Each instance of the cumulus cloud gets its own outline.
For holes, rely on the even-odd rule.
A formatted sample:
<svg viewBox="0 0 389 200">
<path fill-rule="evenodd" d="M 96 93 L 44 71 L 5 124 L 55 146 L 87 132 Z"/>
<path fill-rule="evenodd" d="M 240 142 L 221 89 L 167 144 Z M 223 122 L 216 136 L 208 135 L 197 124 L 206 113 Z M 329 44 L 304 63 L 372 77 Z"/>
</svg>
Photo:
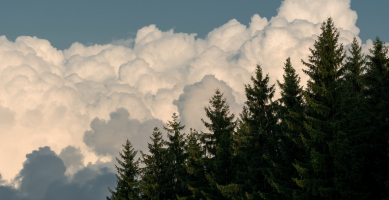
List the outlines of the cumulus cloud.
<svg viewBox="0 0 389 200">
<path fill-rule="evenodd" d="M 113 188 L 116 186 L 116 177 L 113 172 L 109 172 L 108 168 L 102 168 L 99 172 L 93 172 L 97 174 L 92 178 L 87 180 L 82 184 L 75 182 L 55 182 L 50 185 L 45 196 L 44 200 L 66 200 L 70 199 L 79 200 L 105 200 L 107 195 L 109 197 L 108 187 Z M 84 171 L 88 169 L 86 169 L 81 171 L 77 172 L 76 177 L 80 174 L 85 172 Z"/>
<path fill-rule="evenodd" d="M 84 156 L 81 151 L 80 148 L 77 148 L 72 146 L 68 146 L 63 149 L 62 149 L 60 154 L 59 155 L 67 169 L 67 171 L 66 169 L 67 174 L 73 174 L 78 171 L 84 167 L 84 162 L 83 164 L 84 158 Z"/>
<path fill-rule="evenodd" d="M 110 119 L 107 121 L 97 118 L 92 121 L 90 126 L 91 130 L 86 131 L 84 136 L 84 140 L 85 144 L 93 150 L 96 154 L 104 156 L 117 156 L 119 150 L 122 151 L 122 146 L 127 139 L 132 142 L 134 148 L 145 151 L 148 147 L 146 145 L 152 132 L 153 127 L 157 126 L 162 128 L 163 122 L 157 119 L 153 119 L 142 122 L 136 119 L 129 119 L 130 114 L 127 110 L 123 108 L 119 108 L 114 112 L 110 113 Z"/>
<path fill-rule="evenodd" d="M 74 156 L 80 153 L 73 147 L 68 147 L 63 150 L 60 156 L 64 157 L 64 161 L 54 152 L 48 147 L 42 147 L 26 155 L 27 160 L 23 163 L 23 168 L 17 176 L 17 181 L 19 182 L 19 186 L 17 189 L 9 185 L 4 185 L 0 186 L 0 195 L 1 199 L 14 200 L 66 200 L 64 199 L 103 200 L 107 194 L 108 195 L 107 187 L 114 187 L 116 180 L 115 174 L 108 170 L 108 168 L 100 168 L 99 170 L 95 170 L 89 167 L 84 167 L 74 175 L 72 179 L 68 176 L 65 175 L 66 167 L 64 163 L 73 164 L 76 162 Z"/>
<path fill-rule="evenodd" d="M 38 150 L 26 155 L 27 160 L 25 162 L 22 169 L 18 175 L 16 179 L 21 181 L 19 188 L 23 196 L 25 196 L 31 199 L 41 199 L 45 194 L 49 185 L 55 181 L 61 180 L 66 170 L 66 168 L 62 160 L 52 151 L 51 151 L 49 147 L 43 147 Z"/>
<path fill-rule="evenodd" d="M 313 23 L 322 23 L 324 19 L 328 17 L 332 17 L 339 27 L 345 30 L 351 31 L 353 34 L 358 35 L 360 29 L 356 27 L 357 13 L 350 9 L 351 0 L 316 0 L 318 1 L 304 0 L 295 1 L 287 0 L 283 1 L 276 18 L 283 18 L 290 22 L 296 19 L 306 20 Z"/>
<path fill-rule="evenodd" d="M 155 25 L 146 26 L 139 30 L 134 39 L 114 40 L 111 44 L 86 46 L 76 42 L 65 50 L 56 50 L 47 40 L 26 36 L 19 37 L 14 41 L 10 41 L 4 36 L 0 36 L 0 127 L 2 131 L 0 138 L 0 163 L 8 163 L 0 166 L 0 172 L 5 181 L 11 181 L 18 174 L 33 164 L 24 166 L 25 155 L 40 147 L 49 146 L 51 151 L 43 149 L 31 154 L 52 160 L 63 171 L 57 172 L 60 183 L 54 188 L 67 188 L 67 184 L 61 182 L 64 173 L 80 181 L 77 177 L 97 177 L 92 174 L 103 167 L 113 168 L 112 158 L 116 156 L 125 140 L 129 138 L 137 149 L 145 150 L 148 138 L 154 126 L 162 126 L 163 122 L 170 120 L 173 112 L 177 112 L 187 128 L 203 129 L 200 119 L 204 117 L 204 109 L 217 86 L 224 93 L 233 113 L 238 114 L 245 100 L 244 84 L 250 84 L 250 77 L 254 72 L 256 64 L 260 63 L 264 72 L 269 74 L 271 84 L 282 78 L 284 61 L 289 55 L 296 70 L 301 73 L 303 66 L 300 61 L 309 55 L 309 50 L 320 33 L 320 25 L 328 16 L 332 16 L 341 35 L 340 42 L 347 46 L 360 31 L 355 25 L 357 14 L 350 9 L 350 0 L 284 0 L 277 15 L 269 20 L 255 13 L 248 27 L 233 19 L 214 29 L 204 38 L 195 38 L 196 34 L 176 33 L 172 30 L 162 31 Z M 367 53 L 372 44 L 370 40 L 363 44 L 363 51 Z M 31 191 L 22 182 L 23 192 Z M 2 187 L 1 192 L 10 192 L 9 187 Z M 304 83 L 308 79 L 304 74 L 300 74 Z M 42 189 L 38 196 L 44 194 L 46 189 Z M 84 170 L 85 166 L 92 171 Z M 29 177 L 27 173 L 22 176 Z M 51 179 L 46 183 L 52 183 Z"/>
</svg>

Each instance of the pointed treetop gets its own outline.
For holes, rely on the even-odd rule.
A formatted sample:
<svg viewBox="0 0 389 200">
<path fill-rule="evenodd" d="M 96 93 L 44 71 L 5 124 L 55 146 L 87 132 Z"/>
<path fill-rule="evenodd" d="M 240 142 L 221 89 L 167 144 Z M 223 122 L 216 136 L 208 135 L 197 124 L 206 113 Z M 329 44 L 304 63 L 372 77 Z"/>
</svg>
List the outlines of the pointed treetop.
<svg viewBox="0 0 389 200">
<path fill-rule="evenodd" d="M 364 70 L 364 65 L 366 62 L 364 54 L 362 54 L 362 49 L 355 36 L 352 41 L 350 50 L 349 51 L 351 55 L 346 57 L 347 62 L 348 62 L 347 66 L 347 70 L 351 71 L 350 72 L 350 73 L 359 74 Z"/>
<path fill-rule="evenodd" d="M 282 98 L 279 101 L 283 103 L 286 103 L 286 101 L 291 101 L 293 102 L 289 102 L 293 104 L 296 103 L 292 100 L 299 99 L 301 99 L 302 91 L 302 86 L 300 86 L 300 82 L 301 80 L 295 69 L 292 66 L 290 59 L 290 57 L 288 57 L 286 61 L 286 63 L 284 63 L 284 72 L 283 76 L 284 82 L 282 83 L 278 80 L 277 79 L 277 83 L 281 90 L 281 94 Z"/>
<path fill-rule="evenodd" d="M 220 92 L 219 88 L 217 88 L 214 95 L 211 97 L 209 101 L 210 105 L 205 107 L 204 108 L 206 112 L 206 116 L 211 120 L 211 123 L 207 122 L 203 119 L 200 119 L 209 130 L 214 132 L 220 129 L 221 128 L 218 123 L 222 123 L 221 122 L 229 124 L 227 129 L 234 129 L 235 125 L 235 121 L 234 123 L 233 121 L 235 117 L 234 113 L 230 114 L 230 108 L 226 100 L 227 99 L 223 97 L 223 93 Z"/>
<path fill-rule="evenodd" d="M 389 62 L 388 53 L 389 47 L 385 45 L 385 43 L 377 36 L 375 41 L 373 41 L 373 49 L 369 49 L 369 50 L 372 55 L 368 55 L 369 62 L 366 63 L 372 68 L 377 68 L 380 72 L 384 71 L 385 66 L 388 67 Z"/>
<path fill-rule="evenodd" d="M 268 88 L 269 78 L 268 73 L 264 78 L 263 75 L 262 69 L 260 64 L 257 64 L 255 78 L 252 75 L 251 79 L 253 83 L 253 87 L 249 84 L 245 85 L 246 96 L 248 100 L 246 103 L 248 107 L 252 107 L 255 105 L 250 105 L 254 102 L 258 103 L 256 104 L 264 105 L 271 101 L 274 96 L 275 92 L 274 84 L 269 87 Z"/>
<path fill-rule="evenodd" d="M 173 121 L 169 121 L 166 123 L 167 127 L 164 126 L 163 128 L 169 133 L 175 133 L 175 131 L 177 131 L 181 130 L 185 128 L 185 125 L 181 125 L 181 124 L 182 123 L 177 120 L 178 119 L 178 115 L 174 112 L 172 116 Z"/>
<path fill-rule="evenodd" d="M 306 89 L 309 91 L 315 90 L 318 95 L 323 95 L 325 91 L 323 87 L 323 83 L 327 88 L 329 83 L 336 83 L 332 80 L 340 80 L 343 76 L 345 72 L 345 68 L 343 62 L 346 56 L 344 50 L 343 45 L 338 43 L 339 33 L 333 22 L 331 18 L 328 18 L 321 26 L 322 33 L 318 37 L 314 44 L 314 48 L 309 48 L 311 54 L 307 63 L 303 59 L 302 61 L 303 65 L 307 66 L 309 68 L 307 70 L 303 70 L 310 78 L 307 83 L 308 88 Z M 336 87 L 335 85 L 330 87 Z"/>
</svg>

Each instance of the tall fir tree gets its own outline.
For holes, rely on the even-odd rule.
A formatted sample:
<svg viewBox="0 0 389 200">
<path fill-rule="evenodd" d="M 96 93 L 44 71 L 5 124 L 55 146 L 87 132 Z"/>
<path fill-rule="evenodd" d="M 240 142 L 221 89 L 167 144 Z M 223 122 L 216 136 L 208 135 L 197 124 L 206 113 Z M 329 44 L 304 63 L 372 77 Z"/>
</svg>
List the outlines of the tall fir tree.
<svg viewBox="0 0 389 200">
<path fill-rule="evenodd" d="M 385 181 L 389 180 L 388 173 L 386 172 L 389 167 L 389 159 L 387 158 L 389 134 L 389 87 L 389 68 L 388 47 L 377 37 L 373 44 L 373 49 L 370 49 L 370 55 L 367 56 L 367 66 L 366 73 L 364 77 L 364 80 L 366 87 L 363 93 L 367 100 L 367 104 L 370 106 L 368 110 L 370 115 L 369 124 L 372 131 L 372 136 L 370 141 L 371 149 L 371 156 L 369 160 L 371 164 L 370 172 L 374 179 L 370 184 L 375 187 L 371 191 L 375 198 L 383 198 L 389 196 L 389 184 L 385 185 Z"/>
<path fill-rule="evenodd" d="M 307 135 L 300 135 L 307 153 L 307 158 L 301 161 L 295 161 L 294 166 L 298 172 L 300 177 L 294 179 L 298 186 L 308 193 L 304 198 L 308 198 L 308 194 L 313 196 L 317 199 L 340 199 L 340 193 L 335 186 L 334 181 L 336 169 L 343 166 L 334 166 L 334 157 L 341 156 L 337 148 L 343 144 L 336 140 L 346 134 L 343 130 L 348 128 L 343 126 L 344 122 L 348 119 L 344 109 L 345 103 L 344 99 L 349 94 L 342 85 L 342 81 L 345 73 L 345 68 L 343 64 L 345 53 L 343 45 L 338 43 L 339 33 L 330 17 L 321 26 L 322 32 L 314 44 L 314 48 L 310 49 L 311 55 L 308 62 L 302 61 L 304 65 L 308 67 L 308 70 L 303 70 L 309 77 L 304 95 L 307 106 L 305 117 L 304 127 Z"/>
<path fill-rule="evenodd" d="M 214 96 L 209 101 L 210 105 L 205 108 L 206 116 L 209 118 L 210 122 L 208 122 L 203 119 L 202 120 L 205 126 L 212 133 L 203 133 L 206 157 L 204 158 L 204 162 L 206 169 L 206 175 L 208 182 L 209 180 L 210 192 L 207 194 L 210 199 L 224 199 L 223 193 L 227 193 L 231 192 L 231 188 L 228 189 L 219 187 L 229 185 L 233 181 L 235 172 L 233 162 L 233 135 L 236 124 L 234 120 L 234 114 L 230 114 L 230 108 L 219 89 L 217 89 Z"/>
<path fill-rule="evenodd" d="M 167 158 L 169 165 L 167 170 L 169 181 L 169 187 L 166 192 L 170 199 L 176 199 L 177 197 L 186 196 L 190 194 L 190 192 L 187 187 L 186 184 L 188 178 L 188 174 L 185 166 L 185 162 L 187 158 L 187 154 L 185 151 L 185 134 L 181 133 L 185 126 L 180 124 L 182 123 L 177 121 L 178 117 L 174 112 L 172 116 L 172 121 L 167 121 L 167 126 L 163 128 L 167 131 L 168 142 L 167 140 L 165 143 L 167 146 Z"/>
<path fill-rule="evenodd" d="M 118 179 L 117 184 L 115 191 L 108 188 L 111 195 L 110 197 L 107 197 L 107 200 L 132 200 L 141 199 L 140 193 L 139 182 L 139 161 L 134 159 L 137 153 L 132 146 L 132 144 L 127 140 L 125 146 L 124 144 L 122 152 L 119 152 L 121 159 L 116 158 L 117 162 L 118 162 L 119 166 L 115 165 L 117 172 L 116 178 Z"/>
<path fill-rule="evenodd" d="M 141 170 L 141 180 L 140 182 L 141 190 L 143 194 L 142 199 L 157 200 L 166 200 L 170 199 L 169 194 L 166 192 L 169 186 L 167 170 L 168 165 L 167 155 L 167 151 L 164 147 L 164 141 L 162 138 L 162 134 L 156 126 L 151 137 L 150 138 L 152 143 L 148 143 L 149 155 L 141 152 L 142 156 L 141 162 L 145 165 Z"/>
<path fill-rule="evenodd" d="M 264 172 L 270 185 L 277 191 L 277 193 L 271 192 L 263 195 L 265 199 L 290 199 L 298 197 L 303 191 L 294 182 L 292 178 L 298 177 L 298 173 L 292 164 L 296 160 L 303 160 L 305 153 L 300 137 L 303 130 L 303 117 L 305 109 L 302 93 L 302 88 L 300 85 L 300 78 L 293 67 L 289 57 L 284 66 L 283 83 L 277 81 L 278 84 L 281 90 L 281 97 L 278 101 L 277 116 L 279 123 L 279 128 L 277 134 L 275 135 L 276 141 L 271 147 L 277 151 L 277 154 L 272 156 L 270 155 L 266 157 L 269 164 L 267 168 Z"/>
</svg>

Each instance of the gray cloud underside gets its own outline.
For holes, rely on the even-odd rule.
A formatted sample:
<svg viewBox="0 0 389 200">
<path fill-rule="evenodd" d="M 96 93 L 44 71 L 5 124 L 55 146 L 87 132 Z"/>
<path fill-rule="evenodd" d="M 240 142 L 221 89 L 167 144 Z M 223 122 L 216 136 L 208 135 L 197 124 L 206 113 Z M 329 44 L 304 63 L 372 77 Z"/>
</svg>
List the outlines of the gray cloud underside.
<svg viewBox="0 0 389 200">
<path fill-rule="evenodd" d="M 0 195 L 1 199 L 14 200 L 66 200 L 71 199 L 78 200 L 103 200 L 108 193 L 107 187 L 114 187 L 116 182 L 116 177 L 114 173 L 105 168 L 98 170 L 91 169 L 90 167 L 86 167 L 80 170 L 71 178 L 65 175 L 66 168 L 63 160 L 59 157 L 48 147 L 44 147 L 26 155 L 27 159 L 23 165 L 23 168 L 16 178 L 20 181 L 18 189 L 10 186 L 0 186 Z M 75 151 L 73 155 L 69 152 L 67 152 L 67 158 L 74 159 L 73 157 L 79 157 Z"/>
</svg>

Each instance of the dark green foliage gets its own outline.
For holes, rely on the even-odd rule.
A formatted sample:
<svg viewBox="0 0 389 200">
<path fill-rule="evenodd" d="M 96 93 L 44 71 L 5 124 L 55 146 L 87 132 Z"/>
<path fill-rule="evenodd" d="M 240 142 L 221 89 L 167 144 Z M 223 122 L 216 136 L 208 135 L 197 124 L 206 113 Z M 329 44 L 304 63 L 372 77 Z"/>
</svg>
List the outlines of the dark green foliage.
<svg viewBox="0 0 389 200">
<path fill-rule="evenodd" d="M 131 143 L 127 140 L 125 145 L 123 145 L 123 151 L 119 153 L 122 160 L 116 158 L 116 159 L 120 166 L 115 166 L 117 170 L 117 174 L 116 176 L 118 180 L 117 185 L 114 191 L 108 188 L 110 193 L 111 193 L 111 197 L 107 197 L 107 200 L 131 200 L 140 199 L 139 177 L 139 166 L 138 168 L 139 161 L 135 161 L 135 157 L 137 153 L 133 148 Z"/>
<path fill-rule="evenodd" d="M 346 70 L 347 70 L 346 74 L 346 78 L 352 83 L 353 91 L 356 95 L 360 95 L 361 92 L 363 88 L 363 72 L 366 68 L 365 69 L 366 60 L 365 56 L 361 53 L 362 49 L 358 42 L 356 38 L 354 37 L 351 45 L 351 49 L 349 49 L 349 51 L 351 55 L 346 58 Z"/>
<path fill-rule="evenodd" d="M 167 131 L 168 142 L 167 140 L 165 143 L 167 146 L 168 153 L 166 158 L 168 163 L 167 172 L 168 183 L 168 187 L 166 193 L 168 199 L 176 199 L 176 196 L 186 196 L 190 194 L 190 193 L 185 183 L 188 181 L 188 174 L 184 165 L 187 158 L 187 155 L 185 151 L 185 134 L 181 133 L 184 128 L 184 126 L 180 124 L 182 123 L 177 121 L 178 116 L 173 112 L 173 120 L 167 122 L 167 126 L 163 128 Z"/>
<path fill-rule="evenodd" d="M 333 156 L 336 156 L 331 148 L 337 136 L 344 134 L 341 129 L 344 103 L 342 100 L 345 90 L 342 90 L 341 83 L 342 76 L 344 75 L 343 61 L 345 57 L 343 46 L 338 44 L 339 33 L 337 31 L 331 18 L 330 18 L 320 26 L 322 31 L 314 45 L 314 49 L 310 49 L 312 55 L 309 58 L 309 62 L 302 61 L 308 68 L 308 70 L 303 70 L 310 78 L 307 84 L 307 88 L 304 94 L 305 100 L 307 103 L 307 110 L 305 116 L 306 121 L 304 123 L 305 131 L 309 134 L 306 136 L 302 135 L 302 139 L 305 148 L 309 156 L 307 159 L 298 162 L 294 165 L 299 173 L 300 178 L 294 179 L 298 186 L 302 188 L 310 194 L 314 195 L 318 199 L 334 199 L 339 198 L 339 194 L 336 190 L 333 180 L 335 174 Z"/>
<path fill-rule="evenodd" d="M 218 189 L 223 185 L 229 185 L 233 180 L 235 176 L 233 161 L 234 157 L 233 152 L 233 134 L 236 124 L 234 120 L 234 114 L 230 114 L 229 106 L 226 101 L 221 92 L 217 89 L 214 96 L 209 100 L 210 106 L 205 107 L 206 115 L 210 121 L 209 123 L 202 119 L 202 120 L 206 128 L 212 132 L 210 133 L 203 133 L 205 151 L 206 155 L 204 158 L 204 164 L 206 168 L 206 175 L 211 190 L 208 194 L 210 199 L 223 199 L 222 191 L 228 192 L 222 189 Z"/>
<path fill-rule="evenodd" d="M 296 198 L 302 191 L 294 182 L 292 178 L 298 177 L 298 173 L 292 164 L 296 160 L 302 160 L 305 155 L 305 151 L 303 149 L 300 135 L 303 129 L 303 124 L 304 104 L 302 94 L 302 87 L 299 85 L 300 79 L 292 66 L 289 57 L 286 61 L 284 68 L 283 83 L 277 81 L 281 91 L 281 98 L 279 101 L 277 112 L 277 117 L 279 120 L 279 128 L 273 140 L 274 141 L 272 147 L 277 153 L 272 156 L 270 155 L 266 157 L 269 165 L 264 172 L 270 185 L 278 192 L 276 193 L 272 193 L 264 194 L 265 199 L 292 199 L 294 195 Z"/>
<path fill-rule="evenodd" d="M 241 114 L 236 123 L 237 129 L 233 136 L 232 147 L 234 149 L 233 156 L 233 165 L 235 172 L 232 183 L 225 185 L 218 185 L 218 189 L 221 191 L 223 196 L 227 199 L 247 199 L 247 191 L 251 187 L 245 183 L 251 175 L 247 173 L 248 171 L 248 156 L 246 153 L 250 147 L 247 145 L 250 138 L 248 137 L 249 133 L 249 128 L 248 124 L 243 119 L 248 116 L 248 112 L 247 107 L 244 106 Z"/>
<path fill-rule="evenodd" d="M 259 199 L 268 197 L 273 195 L 277 196 L 276 192 L 269 184 L 264 173 L 269 166 L 268 162 L 265 161 L 266 158 L 276 156 L 277 153 L 274 148 L 269 148 L 277 142 L 275 136 L 277 127 L 276 108 L 277 103 L 272 101 L 275 90 L 274 85 L 268 86 L 269 76 L 263 77 L 261 66 L 257 65 L 255 77 L 251 77 L 254 86 L 245 85 L 246 95 L 247 99 L 246 103 L 246 107 L 241 115 L 242 121 L 240 124 L 240 129 L 237 137 L 239 144 L 238 151 L 242 156 L 244 160 L 245 166 L 240 165 L 237 180 L 237 184 L 239 184 L 244 193 L 242 192 L 243 196 L 252 199 Z"/>
<path fill-rule="evenodd" d="M 384 183 L 389 179 L 389 174 L 386 172 L 389 167 L 389 161 L 387 156 L 388 148 L 388 142 L 389 125 L 388 121 L 389 117 L 389 69 L 388 47 L 377 37 L 373 44 L 374 44 L 373 49 L 370 50 L 371 55 L 366 56 L 368 59 L 366 72 L 364 81 L 366 85 L 364 92 L 363 92 L 367 100 L 369 107 L 370 114 L 369 123 L 369 128 L 372 132 L 371 140 L 369 142 L 371 146 L 371 153 L 369 163 L 371 163 L 371 167 L 370 171 L 372 176 L 374 177 L 374 181 L 369 183 L 374 187 L 371 192 L 374 194 L 374 198 L 383 198 L 389 196 L 389 185 Z"/>
<path fill-rule="evenodd" d="M 367 125 L 368 113 L 365 98 L 360 94 L 364 86 L 362 80 L 365 61 L 359 45 L 356 39 L 354 38 L 350 51 L 351 56 L 347 57 L 345 68 L 346 71 L 344 75 L 342 84 L 340 89 L 344 91 L 341 100 L 341 108 L 338 109 L 342 111 L 339 119 L 340 123 L 339 132 L 335 135 L 334 140 L 330 145 L 330 149 L 332 153 L 334 164 L 334 185 L 337 191 L 340 195 L 342 199 L 371 199 L 370 195 L 372 187 L 367 183 L 370 176 L 369 171 L 367 157 L 369 157 L 369 146 L 368 144 L 370 132 Z"/>
<path fill-rule="evenodd" d="M 141 188 L 143 195 L 143 199 L 158 200 L 167 199 L 168 194 L 166 192 L 169 186 L 167 180 L 167 158 L 166 160 L 167 153 L 167 149 L 163 148 L 164 142 L 162 138 L 162 134 L 156 126 L 153 133 L 150 138 L 152 143 L 148 143 L 149 153 L 151 154 L 146 154 L 142 152 L 142 158 L 141 162 L 146 166 L 141 169 L 142 174 L 140 184 L 141 182 Z"/>
<path fill-rule="evenodd" d="M 182 196 L 178 199 L 182 200 L 197 199 L 205 199 L 210 198 L 205 194 L 209 193 L 209 189 L 208 182 L 206 178 L 204 164 L 204 157 L 205 153 L 201 145 L 204 142 L 201 134 L 196 131 L 191 129 L 189 134 L 188 134 L 186 139 L 187 143 L 185 146 L 185 151 L 188 156 L 185 165 L 188 174 L 187 175 L 188 177 L 186 181 L 186 187 L 191 191 L 191 195 Z"/>
</svg>

